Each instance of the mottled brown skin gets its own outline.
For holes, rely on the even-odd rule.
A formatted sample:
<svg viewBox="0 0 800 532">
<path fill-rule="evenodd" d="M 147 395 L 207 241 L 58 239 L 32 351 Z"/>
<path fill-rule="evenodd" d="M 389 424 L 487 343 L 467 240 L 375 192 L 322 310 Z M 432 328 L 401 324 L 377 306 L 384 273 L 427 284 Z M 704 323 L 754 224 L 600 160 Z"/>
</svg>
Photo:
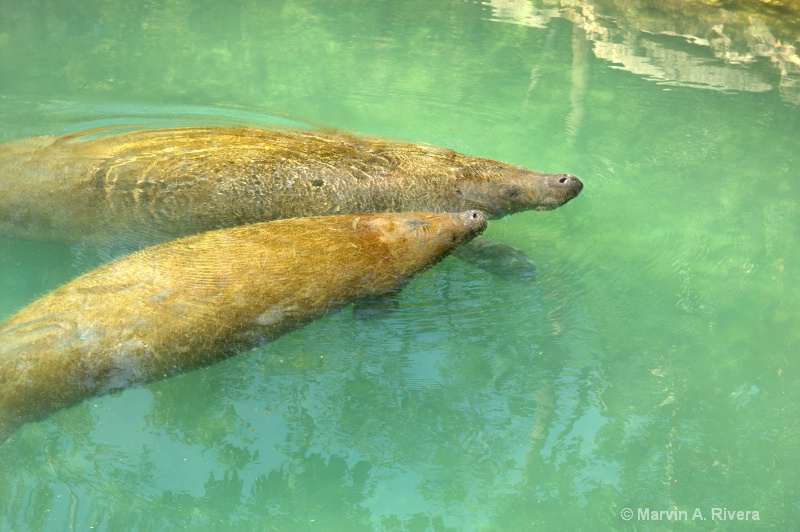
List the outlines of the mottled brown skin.
<svg viewBox="0 0 800 532">
<path fill-rule="evenodd" d="M 446 149 L 357 137 L 339 132 L 212 127 L 127 131 L 118 129 L 92 131 L 58 138 L 41 137 L 0 145 L 0 235 L 71 242 L 141 246 L 207 230 L 278 219 L 348 213 L 396 212 L 451 212 L 477 208 L 492 219 L 524 210 L 546 210 L 556 208 L 578 195 L 583 185 L 575 176 L 543 174 L 496 161 L 463 155 Z"/>
<path fill-rule="evenodd" d="M 0 441 L 18 426 L 90 397 L 206 365 L 268 341 L 350 303 L 399 290 L 410 277 L 434 265 L 459 245 L 483 232 L 488 222 L 479 210 L 453 214 L 412 213 L 349 215 L 283 220 L 207 232 L 148 248 L 100 267 L 32 303 L 0 326 Z"/>
</svg>

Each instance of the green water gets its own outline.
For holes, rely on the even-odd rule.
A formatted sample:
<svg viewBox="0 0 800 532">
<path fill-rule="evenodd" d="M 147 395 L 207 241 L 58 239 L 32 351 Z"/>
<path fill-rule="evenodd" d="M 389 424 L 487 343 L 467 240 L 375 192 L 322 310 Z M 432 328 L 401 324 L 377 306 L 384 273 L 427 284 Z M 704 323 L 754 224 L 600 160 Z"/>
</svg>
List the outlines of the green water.
<svg viewBox="0 0 800 532">
<path fill-rule="evenodd" d="M 0 449 L 0 530 L 475 530 L 792 529 L 800 522 L 800 328 L 800 182 L 800 109 L 768 59 L 735 66 L 742 75 L 764 81 L 737 91 L 721 84 L 678 83 L 605 58 L 589 34 L 569 21 L 571 11 L 513 1 L 505 11 L 477 2 L 172 1 L 157 2 L 0 2 L 0 140 L 72 131 L 109 123 L 216 121 L 290 121 L 443 146 L 544 171 L 576 173 L 587 185 L 580 197 L 557 211 L 519 214 L 492 223 L 487 236 L 526 252 L 540 271 L 534 282 L 500 278 L 451 258 L 411 282 L 393 312 L 359 320 L 348 308 L 264 347 L 208 368 L 84 403 L 21 428 Z M 101 250 L 0 238 L 0 319 L 107 258 Z M 759 521 L 714 520 L 713 508 L 758 512 Z M 686 522 L 647 520 L 642 512 L 686 511 Z M 697 68 L 718 72 L 729 66 L 709 54 Z"/>
</svg>

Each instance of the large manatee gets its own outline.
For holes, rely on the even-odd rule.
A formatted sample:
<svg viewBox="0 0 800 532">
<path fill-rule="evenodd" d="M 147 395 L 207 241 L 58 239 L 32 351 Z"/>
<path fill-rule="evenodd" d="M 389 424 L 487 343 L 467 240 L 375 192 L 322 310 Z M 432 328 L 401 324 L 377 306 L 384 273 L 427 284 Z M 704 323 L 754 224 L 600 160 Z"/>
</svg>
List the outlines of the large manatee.
<svg viewBox="0 0 800 532">
<path fill-rule="evenodd" d="M 419 211 L 441 213 L 477 208 L 493 219 L 524 210 L 549 210 L 560 206 L 578 195 L 584 185 L 572 175 L 539 173 L 517 166 L 434 147 L 401 143 L 329 131 L 271 130 L 243 127 L 194 127 L 186 128 L 130 130 L 118 129 L 96 130 L 59 137 L 38 137 L 0 145 L 0 235 L 73 242 L 140 247 L 208 230 L 278 219 L 335 214 Z"/>
</svg>

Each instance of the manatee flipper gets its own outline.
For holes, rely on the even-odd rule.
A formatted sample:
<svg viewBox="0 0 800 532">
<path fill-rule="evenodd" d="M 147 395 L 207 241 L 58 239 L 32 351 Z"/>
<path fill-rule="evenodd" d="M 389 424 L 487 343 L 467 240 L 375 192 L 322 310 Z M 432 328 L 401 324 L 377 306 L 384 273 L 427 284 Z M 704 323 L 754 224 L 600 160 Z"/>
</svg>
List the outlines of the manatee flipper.
<svg viewBox="0 0 800 532">
<path fill-rule="evenodd" d="M 537 274 L 537 269 L 535 264 L 529 256 L 517 249 L 507 245 L 483 237 L 474 240 L 456 249 L 452 255 L 491 274 L 508 280 L 520 282 L 530 282 L 534 280 Z"/>
<path fill-rule="evenodd" d="M 389 315 L 399 307 L 399 297 L 398 299 L 399 290 L 356 302 L 353 306 L 353 315 L 356 319 L 363 320 L 367 320 L 378 319 Z"/>
</svg>

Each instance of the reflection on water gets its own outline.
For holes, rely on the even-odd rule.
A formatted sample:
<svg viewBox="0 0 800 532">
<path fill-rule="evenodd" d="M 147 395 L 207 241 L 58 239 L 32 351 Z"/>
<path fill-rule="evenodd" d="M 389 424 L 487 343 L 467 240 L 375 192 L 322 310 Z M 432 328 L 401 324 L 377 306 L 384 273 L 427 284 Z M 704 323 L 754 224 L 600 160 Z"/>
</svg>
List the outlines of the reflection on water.
<svg viewBox="0 0 800 532">
<path fill-rule="evenodd" d="M 619 68 L 660 83 L 709 89 L 765 92 L 777 88 L 786 101 L 800 105 L 800 56 L 794 44 L 800 37 L 800 13 L 782 10 L 753 12 L 742 8 L 730 10 L 691 2 L 665 3 L 660 5 L 640 0 L 619 0 L 615 2 L 524 0 L 492 0 L 486 3 L 492 7 L 493 20 L 544 28 L 553 17 L 563 17 L 581 28 L 592 44 L 593 54 Z"/>
</svg>

